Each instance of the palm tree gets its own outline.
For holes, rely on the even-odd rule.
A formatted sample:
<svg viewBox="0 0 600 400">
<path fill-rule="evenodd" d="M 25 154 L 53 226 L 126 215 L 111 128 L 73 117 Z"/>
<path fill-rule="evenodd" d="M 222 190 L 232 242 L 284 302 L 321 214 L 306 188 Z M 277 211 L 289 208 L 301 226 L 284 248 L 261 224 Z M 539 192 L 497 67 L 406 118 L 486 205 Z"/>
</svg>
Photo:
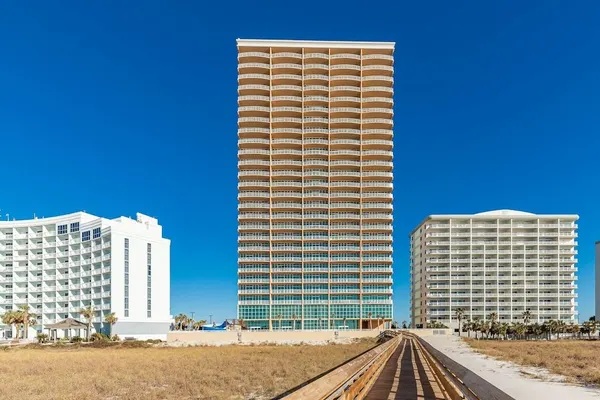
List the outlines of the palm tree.
<svg viewBox="0 0 600 400">
<path fill-rule="evenodd" d="M 295 331 L 296 327 L 296 322 L 297 316 L 294 312 L 292 315 L 293 324 L 293 328 Z"/>
<path fill-rule="evenodd" d="M 346 329 L 346 323 L 347 319 L 345 316 L 343 319 L 343 324 L 345 328 L 343 329 Z"/>
<path fill-rule="evenodd" d="M 473 317 L 472 326 L 472 328 L 475 333 L 475 338 L 478 339 L 479 339 L 478 334 L 480 331 L 481 322 L 479 317 Z"/>
<path fill-rule="evenodd" d="M 377 321 L 377 326 L 379 330 L 381 329 L 380 324 L 380 320 L 381 316 L 378 314 L 376 315 Z"/>
<path fill-rule="evenodd" d="M 19 333 L 20 320 L 21 316 L 19 312 L 10 310 L 3 314 L 1 318 L 3 324 L 8 325 L 12 327 L 12 325 L 15 325 L 16 333 L 15 339 L 19 339 Z"/>
<path fill-rule="evenodd" d="M 86 341 L 89 341 L 93 319 L 96 311 L 92 305 L 88 305 L 90 306 L 80 309 L 79 313 L 85 318 L 87 319 L 87 324 Z"/>
<path fill-rule="evenodd" d="M 402 329 L 407 329 L 407 323 L 404 319 L 404 321 L 402 321 Z"/>
<path fill-rule="evenodd" d="M 180 313 L 174 318 L 176 325 L 176 329 L 178 330 L 182 330 L 184 322 L 187 320 L 187 315 Z"/>
<path fill-rule="evenodd" d="M 322 317 L 320 317 L 318 318 L 319 324 L 319 329 L 322 329 Z"/>
<path fill-rule="evenodd" d="M 531 319 L 531 312 L 528 310 L 527 310 L 522 313 L 523 321 L 523 323 L 527 326 Z"/>
<path fill-rule="evenodd" d="M 372 330 L 372 322 L 371 318 L 372 316 L 372 312 L 368 312 L 369 324 L 369 329 Z"/>
<path fill-rule="evenodd" d="M 108 314 L 104 317 L 104 322 L 109 325 L 109 336 L 112 336 L 112 327 L 118 320 L 115 313 L 113 312 Z"/>
<path fill-rule="evenodd" d="M 277 318 L 279 323 L 278 324 L 278 329 L 281 330 L 281 326 L 282 314 L 277 314 L 276 318 Z"/>
<path fill-rule="evenodd" d="M 458 308 L 455 310 L 455 314 L 458 321 L 459 338 L 461 335 L 461 330 L 462 326 L 461 325 L 464 314 L 464 309 L 462 308 Z"/>
<path fill-rule="evenodd" d="M 31 314 L 30 311 L 30 306 L 28 305 L 20 305 L 19 307 L 19 311 L 21 314 L 21 322 L 24 326 L 23 338 L 26 339 L 28 338 L 28 329 L 30 324 L 32 320 L 31 317 L 35 318 L 35 314 Z M 34 324 L 36 323 L 35 321 Z"/>
<path fill-rule="evenodd" d="M 525 332 L 527 328 L 525 324 L 523 323 L 516 323 L 514 326 L 514 331 L 518 338 L 522 338 L 522 337 Z"/>
<path fill-rule="evenodd" d="M 334 329 L 335 329 L 335 313 L 332 312 L 330 316 L 331 320 L 331 328 Z"/>
</svg>

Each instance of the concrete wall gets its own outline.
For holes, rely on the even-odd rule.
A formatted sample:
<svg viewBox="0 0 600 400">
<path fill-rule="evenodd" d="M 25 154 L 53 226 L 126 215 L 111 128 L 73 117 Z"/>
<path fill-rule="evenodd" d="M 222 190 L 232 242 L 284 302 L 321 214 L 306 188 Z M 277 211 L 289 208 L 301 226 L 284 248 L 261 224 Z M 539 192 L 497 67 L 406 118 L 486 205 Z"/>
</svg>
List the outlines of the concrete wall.
<svg viewBox="0 0 600 400">
<path fill-rule="evenodd" d="M 322 342 L 352 338 L 365 338 L 378 336 L 380 332 L 379 330 L 331 330 L 309 331 L 305 330 L 289 331 L 251 331 L 246 330 L 242 331 L 170 331 L 167 336 L 167 341 L 174 344 L 178 343 L 201 344 L 211 345 L 220 344 L 229 344 L 240 343 L 294 343 L 305 342 L 309 343 Z M 446 329 L 434 330 L 430 329 L 412 329 L 403 331 L 413 333 L 419 336 L 430 336 L 434 334 L 452 334 L 452 329 Z M 241 333 L 241 338 L 238 337 L 238 333 Z"/>
</svg>

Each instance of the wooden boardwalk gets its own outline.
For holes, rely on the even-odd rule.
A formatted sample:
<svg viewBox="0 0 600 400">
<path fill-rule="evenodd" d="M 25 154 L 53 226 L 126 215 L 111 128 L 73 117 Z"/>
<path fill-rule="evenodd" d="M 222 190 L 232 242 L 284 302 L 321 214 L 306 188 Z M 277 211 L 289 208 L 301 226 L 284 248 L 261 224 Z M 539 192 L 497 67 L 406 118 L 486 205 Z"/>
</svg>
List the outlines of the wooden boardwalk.
<svg viewBox="0 0 600 400">
<path fill-rule="evenodd" d="M 392 356 L 388 360 L 381 373 L 365 397 L 366 400 L 412 400 L 416 399 L 423 400 L 444 400 L 450 398 L 445 391 L 439 380 L 434 374 L 422 353 L 421 349 L 412 338 L 404 338 Z"/>
</svg>

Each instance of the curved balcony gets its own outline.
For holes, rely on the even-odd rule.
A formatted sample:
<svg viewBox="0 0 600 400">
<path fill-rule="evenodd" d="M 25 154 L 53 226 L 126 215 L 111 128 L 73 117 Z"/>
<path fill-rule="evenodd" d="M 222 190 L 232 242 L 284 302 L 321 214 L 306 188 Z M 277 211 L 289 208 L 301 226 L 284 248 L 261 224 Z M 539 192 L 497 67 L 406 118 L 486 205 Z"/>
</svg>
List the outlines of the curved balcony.
<svg viewBox="0 0 600 400">
<path fill-rule="evenodd" d="M 392 159 L 393 157 L 393 153 L 392 151 L 380 150 L 363 150 L 362 152 L 363 158 L 368 159 L 373 159 L 371 158 L 379 159 L 383 158 L 388 159 Z"/>
<path fill-rule="evenodd" d="M 357 199 L 361 197 L 361 195 L 359 192 L 339 191 L 333 191 L 329 194 L 331 198 L 337 198 L 339 199 L 344 198 L 353 199 Z"/>
<path fill-rule="evenodd" d="M 238 194 L 238 198 L 250 199 L 255 198 L 259 199 L 264 198 L 268 198 L 269 196 L 269 192 L 267 191 L 240 191 Z"/>
<path fill-rule="evenodd" d="M 356 116 L 360 117 L 361 112 L 361 108 L 351 107 L 336 107 L 330 109 L 331 117 L 332 118 L 357 117 Z"/>
<path fill-rule="evenodd" d="M 297 181 L 287 180 L 273 180 L 272 183 L 273 189 L 282 188 L 282 189 L 289 188 L 302 188 L 303 186 L 302 182 L 301 180 Z"/>
<path fill-rule="evenodd" d="M 315 59 L 322 59 L 327 60 L 329 59 L 329 55 L 327 53 L 315 52 L 311 52 L 309 53 L 305 53 L 303 58 L 306 60 Z"/>
<path fill-rule="evenodd" d="M 261 209 L 269 209 L 270 205 L 268 201 L 266 202 L 240 202 L 238 205 L 238 210 L 242 210 Z M 268 237 L 265 239 L 268 240 Z"/>
<path fill-rule="evenodd" d="M 362 194 L 362 198 L 375 199 L 379 199 L 384 200 L 389 199 L 393 199 L 393 197 L 392 193 L 386 192 L 363 192 Z"/>
<path fill-rule="evenodd" d="M 279 199 L 292 198 L 290 199 L 298 198 L 302 198 L 303 196 L 301 191 L 289 191 L 291 190 L 283 191 L 278 191 L 274 190 L 273 192 L 272 190 L 272 195 L 273 199 L 277 198 Z"/>
<path fill-rule="evenodd" d="M 271 55 L 271 59 L 288 58 L 295 60 L 300 60 L 304 57 L 301 53 L 291 52 L 285 52 L 277 51 L 279 52 L 272 51 Z"/>
<path fill-rule="evenodd" d="M 305 64 L 304 67 L 304 73 L 307 74 L 317 74 L 328 73 L 329 69 L 329 68 L 328 64 L 311 62 L 310 64 Z"/>
<path fill-rule="evenodd" d="M 359 146 L 361 145 L 361 141 L 357 139 L 335 139 L 330 141 L 330 144 L 336 148 L 342 148 L 346 147 L 346 148 L 355 146 Z"/>
<path fill-rule="evenodd" d="M 242 167 L 244 168 L 248 167 L 253 168 L 260 166 L 264 166 L 268 167 L 272 163 L 268 160 L 258 159 L 240 159 L 242 160 L 238 160 L 238 167 Z"/>
<path fill-rule="evenodd" d="M 281 212 L 274 212 L 271 217 L 274 220 L 281 220 L 285 221 L 290 220 L 300 220 L 304 219 L 302 213 Z"/>
<path fill-rule="evenodd" d="M 296 74 L 301 74 L 302 67 L 302 63 L 284 63 L 278 62 L 280 63 L 272 63 L 271 68 L 274 74 L 283 74 L 287 73 Z"/>
<path fill-rule="evenodd" d="M 241 159 L 256 158 L 260 160 L 264 160 L 267 159 L 270 154 L 270 150 L 251 148 L 247 148 L 249 149 L 239 149 L 238 152 L 238 157 Z"/>
<path fill-rule="evenodd" d="M 243 128 L 247 127 L 256 128 L 260 127 L 263 128 L 268 128 L 269 123 L 271 119 L 264 117 L 239 117 L 238 120 L 239 128 Z"/>
<path fill-rule="evenodd" d="M 365 140 L 362 142 L 363 148 L 363 150 L 376 150 L 374 149 L 382 150 L 386 150 L 390 151 L 393 147 L 393 141 L 391 140 Z"/>
<path fill-rule="evenodd" d="M 326 146 L 330 143 L 327 139 L 317 138 L 312 138 L 308 137 L 303 140 L 303 144 L 306 146 L 311 147 L 321 147 Z"/>
<path fill-rule="evenodd" d="M 271 99 L 273 107 L 290 106 L 300 106 L 302 103 L 302 97 L 300 96 L 275 96 Z"/>
<path fill-rule="evenodd" d="M 270 89 L 270 85 L 252 84 L 247 84 L 243 85 L 238 85 L 238 93 L 240 96 L 253 95 L 264 95 L 269 93 Z"/>
<path fill-rule="evenodd" d="M 331 134 L 340 135 L 347 135 L 352 136 L 361 134 L 361 130 L 360 129 L 350 128 L 334 128 L 336 129 L 331 129 L 330 132 Z"/>
<path fill-rule="evenodd" d="M 361 123 L 361 119 L 359 118 L 331 118 L 330 121 L 331 126 L 338 129 L 343 128 L 354 128 Z"/>
<path fill-rule="evenodd" d="M 393 120 L 390 118 L 364 118 L 362 121 L 362 125 L 364 129 L 390 129 L 393 125 Z"/>
<path fill-rule="evenodd" d="M 277 128 L 271 129 L 271 133 L 275 135 L 280 134 L 302 134 L 302 129 L 300 128 L 291 128 L 288 127 L 284 128 Z"/>
<path fill-rule="evenodd" d="M 363 209 L 376 210 L 380 209 L 385 210 L 392 210 L 394 206 L 390 203 L 370 202 L 364 202 L 363 201 L 362 206 Z"/>
<path fill-rule="evenodd" d="M 308 159 L 304 160 L 303 165 L 307 168 L 314 168 L 325 167 L 329 166 L 329 164 L 328 160 L 312 159 Z"/>
<path fill-rule="evenodd" d="M 238 176 L 239 178 L 246 177 L 269 177 L 270 173 L 268 169 L 266 170 L 244 170 L 238 171 Z"/>
<path fill-rule="evenodd" d="M 302 123 L 302 118 L 284 117 L 276 117 L 272 118 L 272 127 L 275 128 L 300 128 Z"/>
<path fill-rule="evenodd" d="M 268 84 L 271 78 L 269 74 L 259 74 L 256 73 L 252 74 L 242 74 L 238 75 L 238 81 L 239 85 L 263 85 Z"/>
<path fill-rule="evenodd" d="M 303 141 L 300 139 L 283 138 L 281 139 L 273 139 L 272 141 L 273 145 L 294 145 L 294 149 L 297 146 L 302 146 Z"/>
<path fill-rule="evenodd" d="M 249 58 L 253 58 L 268 59 L 270 58 L 270 54 L 268 52 L 252 51 L 240 51 L 238 54 L 238 59 L 243 59 L 245 60 Z M 246 62 L 250 62 L 248 61 L 243 61 Z"/>
<path fill-rule="evenodd" d="M 366 171 L 361 173 L 364 178 L 372 177 L 385 178 L 393 178 L 393 174 L 392 172 L 382 171 Z"/>
<path fill-rule="evenodd" d="M 270 174 L 274 177 L 302 177 L 303 175 L 302 171 L 300 170 L 273 170 Z"/>
<path fill-rule="evenodd" d="M 394 81 L 394 78 L 390 76 L 376 75 L 372 75 L 370 76 L 363 76 L 362 79 L 363 88 L 366 87 L 378 86 L 391 87 Z"/>
<path fill-rule="evenodd" d="M 328 164 L 332 167 L 346 167 L 350 166 L 355 167 L 360 167 L 362 162 L 353 160 L 341 159 L 343 160 L 333 160 Z"/>
<path fill-rule="evenodd" d="M 277 107 L 273 107 L 272 110 L 274 118 L 273 117 L 274 120 L 279 117 L 299 117 L 302 115 L 302 111 L 303 111 L 301 107 L 287 106 L 279 106 Z"/>
<path fill-rule="evenodd" d="M 315 116 L 317 117 L 319 116 L 323 116 L 323 114 L 328 114 L 329 110 L 328 107 L 320 106 L 307 106 L 305 105 L 304 109 L 303 109 L 305 117 Z"/>
<path fill-rule="evenodd" d="M 270 217 L 270 213 L 249 212 L 245 212 L 243 213 L 239 213 L 238 215 L 238 219 L 241 220 L 262 220 L 266 219 L 267 221 Z"/>
<path fill-rule="evenodd" d="M 350 60 L 359 61 L 361 60 L 361 56 L 359 54 L 345 53 L 341 53 L 337 54 L 331 54 L 330 56 L 330 60 Z"/>
<path fill-rule="evenodd" d="M 303 153 L 302 150 L 292 149 L 273 149 L 270 154 L 274 156 L 281 155 L 291 155 L 302 156 Z"/>
<path fill-rule="evenodd" d="M 325 199 L 329 197 L 329 193 L 327 191 L 323 190 L 306 190 L 303 197 L 306 199 L 321 199 L 325 198 Z"/>
<path fill-rule="evenodd" d="M 238 64 L 238 71 L 245 74 L 258 73 L 267 73 L 270 69 L 270 64 L 267 62 L 244 62 Z"/>
<path fill-rule="evenodd" d="M 238 106 L 258 106 L 269 107 L 270 97 L 262 95 L 244 95 L 242 96 L 238 96 Z"/>
<path fill-rule="evenodd" d="M 308 74 L 304 76 L 304 83 L 305 87 L 313 85 L 328 85 L 329 80 L 329 76 L 321 74 Z"/>
<path fill-rule="evenodd" d="M 328 188 L 330 183 L 326 180 L 313 179 L 309 179 L 304 181 L 303 187 L 308 188 L 316 188 L 314 187 Z"/>
<path fill-rule="evenodd" d="M 303 201 L 299 200 L 298 201 L 294 201 L 278 202 L 273 203 L 271 208 L 274 210 L 276 209 L 281 210 L 290 209 L 294 210 L 295 209 L 301 209 L 302 207 L 302 202 Z"/>
<path fill-rule="evenodd" d="M 330 122 L 328 118 L 320 117 L 314 117 L 310 116 L 303 118 L 303 121 L 306 126 L 307 125 L 314 127 L 314 125 L 326 125 Z"/>
<path fill-rule="evenodd" d="M 238 135 L 243 136 L 241 135 L 250 134 L 267 134 L 267 136 L 270 132 L 270 128 L 260 127 L 248 127 L 246 128 L 238 128 Z"/>
<path fill-rule="evenodd" d="M 268 149 L 268 147 L 270 143 L 269 139 L 255 138 L 241 138 L 239 139 L 238 140 L 238 145 L 245 148 L 248 147 L 256 147 L 261 148 L 266 146 Z M 262 146 L 255 146 L 257 145 L 264 145 Z"/>
<path fill-rule="evenodd" d="M 304 105 L 306 106 L 321 105 L 328 104 L 330 99 L 326 96 L 307 96 L 305 97 L 304 98 Z"/>
<path fill-rule="evenodd" d="M 378 86 L 366 86 L 364 84 L 362 88 L 363 98 L 368 97 L 379 97 L 392 96 L 394 91 L 392 87 Z"/>
<path fill-rule="evenodd" d="M 382 118 L 384 119 L 393 117 L 393 108 L 373 107 L 371 108 L 363 108 L 362 110 L 363 118 L 367 119 L 374 118 Z"/>
<path fill-rule="evenodd" d="M 300 85 L 274 85 L 272 88 L 272 94 L 274 97 L 281 96 L 296 96 L 302 92 L 302 86 Z"/>
<path fill-rule="evenodd" d="M 394 61 L 394 57 L 392 55 L 378 54 L 366 54 L 368 55 L 363 54 L 362 59 L 363 61 L 372 60 L 379 60 Z"/>
<path fill-rule="evenodd" d="M 278 75 L 272 75 L 271 80 L 271 82 L 274 87 L 282 85 L 297 85 L 301 86 L 302 79 L 302 75 L 284 74 L 280 74 Z"/>
<path fill-rule="evenodd" d="M 339 149 L 341 150 L 331 150 L 329 153 L 332 158 L 334 157 L 341 156 L 350 156 L 359 157 L 361 154 L 360 150 L 359 150 Z"/>
<path fill-rule="evenodd" d="M 297 160 L 289 158 L 283 158 L 281 159 L 276 159 L 271 161 L 270 165 L 274 166 L 275 167 L 283 167 L 296 166 L 300 167 L 304 164 L 301 160 Z"/>
<path fill-rule="evenodd" d="M 329 86 L 321 85 L 307 85 L 305 86 L 304 87 L 304 95 L 307 96 L 321 96 L 328 93 L 329 91 Z"/>
<path fill-rule="evenodd" d="M 330 182 L 330 187 L 334 190 L 338 189 L 353 188 L 359 188 L 361 187 L 361 183 L 357 181 L 349 181 L 345 180 L 347 181 L 334 181 Z"/>
<path fill-rule="evenodd" d="M 330 77 L 330 80 L 332 84 L 332 88 L 342 86 L 351 86 L 360 88 L 360 84 L 361 80 L 360 76 L 346 75 L 335 75 Z"/>
<path fill-rule="evenodd" d="M 361 68 L 360 65 L 354 64 L 335 64 L 337 65 L 332 65 L 330 69 L 333 76 L 334 75 L 349 74 L 356 75 L 360 75 Z"/>
<path fill-rule="evenodd" d="M 355 86 L 341 85 L 339 86 L 331 86 L 331 90 L 330 90 L 332 98 L 333 97 L 351 97 L 353 93 L 354 94 L 362 92 L 360 86 Z"/>
<path fill-rule="evenodd" d="M 329 151 L 326 149 L 315 148 L 311 148 L 309 149 L 305 149 L 304 151 L 304 155 L 316 155 L 327 156 L 329 155 Z"/>
<path fill-rule="evenodd" d="M 394 71 L 393 66 L 389 65 L 376 64 L 372 65 L 364 65 L 362 68 L 362 73 L 363 77 L 368 76 L 377 75 L 388 76 L 392 76 Z"/>
</svg>

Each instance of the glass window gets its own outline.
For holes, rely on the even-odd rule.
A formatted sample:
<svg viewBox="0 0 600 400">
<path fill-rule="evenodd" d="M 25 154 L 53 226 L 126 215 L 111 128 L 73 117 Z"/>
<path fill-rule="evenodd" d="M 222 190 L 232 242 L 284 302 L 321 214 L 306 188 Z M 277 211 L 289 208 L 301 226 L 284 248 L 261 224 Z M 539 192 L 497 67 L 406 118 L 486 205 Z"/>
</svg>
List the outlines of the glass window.
<svg viewBox="0 0 600 400">
<path fill-rule="evenodd" d="M 67 225 L 65 224 L 63 225 L 58 225 L 57 229 L 58 235 L 66 234 L 67 232 Z"/>
<path fill-rule="evenodd" d="M 90 239 L 90 231 L 86 231 L 82 232 L 82 241 L 89 241 Z"/>
<path fill-rule="evenodd" d="M 79 232 L 79 222 L 75 222 L 70 224 L 70 233 Z"/>
<path fill-rule="evenodd" d="M 93 231 L 93 237 L 94 239 L 102 237 L 101 236 L 101 228 L 94 228 Z"/>
</svg>

